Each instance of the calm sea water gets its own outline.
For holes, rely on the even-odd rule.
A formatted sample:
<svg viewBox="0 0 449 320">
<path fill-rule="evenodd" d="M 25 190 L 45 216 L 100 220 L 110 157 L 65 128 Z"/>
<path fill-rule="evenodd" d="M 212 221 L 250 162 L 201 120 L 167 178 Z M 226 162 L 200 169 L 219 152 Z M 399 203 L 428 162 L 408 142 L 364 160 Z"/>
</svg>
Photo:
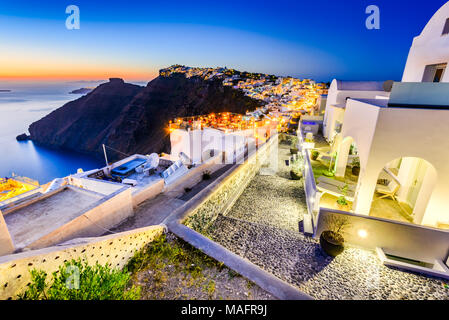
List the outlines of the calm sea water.
<svg viewBox="0 0 449 320">
<path fill-rule="evenodd" d="M 38 146 L 31 142 L 17 142 L 15 137 L 23 132 L 29 134 L 28 128 L 31 123 L 38 120 L 69 101 L 78 99 L 81 95 L 69 94 L 70 91 L 83 87 L 95 87 L 100 83 L 26 83 L 0 82 L 0 90 L 13 90 L 9 92 L 0 92 L 0 177 L 10 176 L 12 172 L 37 180 L 42 184 L 48 182 L 57 177 L 63 177 L 76 172 L 79 167 L 87 171 L 104 165 L 102 161 L 85 155 L 72 152 L 58 151 Z"/>
</svg>

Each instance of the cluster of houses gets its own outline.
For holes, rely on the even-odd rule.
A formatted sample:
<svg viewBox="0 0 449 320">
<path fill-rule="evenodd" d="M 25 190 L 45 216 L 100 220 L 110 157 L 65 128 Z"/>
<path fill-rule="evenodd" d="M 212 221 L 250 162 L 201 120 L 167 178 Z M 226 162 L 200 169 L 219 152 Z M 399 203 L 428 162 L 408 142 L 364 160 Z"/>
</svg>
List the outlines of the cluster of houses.
<svg viewBox="0 0 449 320">
<path fill-rule="evenodd" d="M 175 73 L 183 74 L 188 78 L 196 76 L 206 80 L 217 79 L 221 80 L 224 86 L 229 86 L 242 91 L 248 96 L 264 102 L 264 106 L 253 112 L 248 112 L 247 115 L 252 116 L 259 116 L 270 112 L 285 113 L 292 112 L 315 113 L 323 113 L 325 104 L 327 92 L 327 85 L 323 83 L 317 83 L 313 80 L 309 79 L 299 79 L 291 77 L 278 77 L 266 74 L 242 72 L 233 69 L 221 68 L 204 68 L 175 65 L 168 68 L 160 70 L 160 76 L 167 77 Z"/>
</svg>

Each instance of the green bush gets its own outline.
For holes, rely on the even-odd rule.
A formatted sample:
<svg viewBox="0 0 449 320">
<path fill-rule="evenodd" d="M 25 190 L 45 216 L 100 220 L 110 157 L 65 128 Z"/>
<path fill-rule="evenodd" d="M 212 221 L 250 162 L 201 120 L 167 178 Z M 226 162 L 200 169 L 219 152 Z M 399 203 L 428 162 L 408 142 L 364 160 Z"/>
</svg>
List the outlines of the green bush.
<svg viewBox="0 0 449 320">
<path fill-rule="evenodd" d="M 202 177 L 203 180 L 210 180 L 211 178 L 211 172 L 209 171 L 204 171 Z"/>
<path fill-rule="evenodd" d="M 109 264 L 103 266 L 97 263 L 95 266 L 90 266 L 79 259 L 66 262 L 60 267 L 58 271 L 53 272 L 51 280 L 47 281 L 47 273 L 41 270 L 31 269 L 31 282 L 25 292 L 17 297 L 20 299 L 25 300 L 135 300 L 140 298 L 140 288 L 136 287 L 127 288 L 131 277 L 127 270 L 122 270 L 112 269 Z"/>
</svg>

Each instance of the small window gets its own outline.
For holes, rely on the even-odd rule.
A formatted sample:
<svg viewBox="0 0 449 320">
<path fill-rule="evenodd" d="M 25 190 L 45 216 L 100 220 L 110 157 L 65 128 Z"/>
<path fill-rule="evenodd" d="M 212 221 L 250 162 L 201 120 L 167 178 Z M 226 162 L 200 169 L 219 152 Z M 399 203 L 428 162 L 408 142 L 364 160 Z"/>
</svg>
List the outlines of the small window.
<svg viewBox="0 0 449 320">
<path fill-rule="evenodd" d="M 449 18 L 448 18 L 445 23 L 445 24 L 442 35 L 446 35 L 449 34 Z"/>
<path fill-rule="evenodd" d="M 437 82 L 441 82 L 444 71 L 444 68 L 438 68 L 435 73 L 435 75 L 433 81 L 434 82 L 439 83 Z"/>
<path fill-rule="evenodd" d="M 425 67 L 425 68 L 423 77 L 422 82 L 441 82 L 443 79 L 447 65 L 446 63 L 442 64 L 429 65 Z"/>
</svg>

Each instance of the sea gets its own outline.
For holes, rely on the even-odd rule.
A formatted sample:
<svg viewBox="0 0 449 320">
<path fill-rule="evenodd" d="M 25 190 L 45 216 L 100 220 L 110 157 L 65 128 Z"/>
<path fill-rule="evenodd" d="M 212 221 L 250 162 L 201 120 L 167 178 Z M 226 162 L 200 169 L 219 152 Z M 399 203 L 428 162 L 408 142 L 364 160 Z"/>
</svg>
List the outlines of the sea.
<svg viewBox="0 0 449 320">
<path fill-rule="evenodd" d="M 86 171 L 104 166 L 103 161 L 92 156 L 75 152 L 56 150 L 36 145 L 31 141 L 20 142 L 16 141 L 16 136 L 23 133 L 29 134 L 28 129 L 29 125 L 45 116 L 70 101 L 80 98 L 82 94 L 69 94 L 73 90 L 85 87 L 95 87 L 106 81 L 89 82 L 91 81 L 47 83 L 4 82 L 0 80 L 0 177 L 10 177 L 13 173 L 20 176 L 25 176 L 44 184 L 58 177 L 64 177 L 77 172 L 80 168 Z M 12 90 L 6 93 L 2 90 Z"/>
</svg>

